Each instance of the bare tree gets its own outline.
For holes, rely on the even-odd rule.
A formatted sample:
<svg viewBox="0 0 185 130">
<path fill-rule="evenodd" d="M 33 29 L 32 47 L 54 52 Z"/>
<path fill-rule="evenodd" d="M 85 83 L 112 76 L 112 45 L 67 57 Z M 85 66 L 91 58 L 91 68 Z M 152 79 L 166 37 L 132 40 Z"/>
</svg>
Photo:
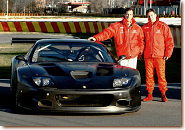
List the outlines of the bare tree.
<svg viewBox="0 0 185 130">
<path fill-rule="evenodd" d="M 128 0 L 130 1 L 126 0 L 114 0 L 116 1 L 115 6 L 120 8 L 124 8 L 131 7 L 136 4 L 137 0 Z"/>
<path fill-rule="evenodd" d="M 127 7 L 128 0 L 117 0 L 117 6 L 120 7 L 124 8 Z"/>
<path fill-rule="evenodd" d="M 4 11 L 3 10 L 4 1 L 2 0 L 0 2 L 0 13 Z"/>
<path fill-rule="evenodd" d="M 27 7 L 27 12 L 29 13 L 33 13 L 37 12 L 37 6 L 35 0 L 31 0 Z"/>
<path fill-rule="evenodd" d="M 28 4 L 32 1 L 34 0 L 9 0 L 9 8 L 10 12 L 17 13 L 22 13 L 26 11 Z M 5 5 L 6 7 L 6 4 Z"/>
<path fill-rule="evenodd" d="M 107 0 L 90 0 L 88 1 L 92 3 L 89 5 L 89 11 L 92 13 L 101 13 L 103 8 L 107 8 L 108 6 Z"/>
<path fill-rule="evenodd" d="M 5 13 L 7 12 L 7 4 L 7 0 L 0 0 L 0 12 Z M 8 7 L 9 11 L 8 12 L 12 12 L 12 4 L 13 6 L 12 0 L 8 0 L 8 5 L 9 9 Z"/>
<path fill-rule="evenodd" d="M 5 14 L 6 10 L 6 0 L 1 0 L 0 3 L 0 8 L 1 12 L 4 12 Z"/>
</svg>

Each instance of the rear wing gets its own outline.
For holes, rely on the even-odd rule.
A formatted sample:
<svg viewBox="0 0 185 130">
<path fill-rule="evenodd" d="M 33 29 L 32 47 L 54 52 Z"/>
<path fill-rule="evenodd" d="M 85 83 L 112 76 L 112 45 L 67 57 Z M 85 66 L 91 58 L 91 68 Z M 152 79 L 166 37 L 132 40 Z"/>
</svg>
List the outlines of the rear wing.
<svg viewBox="0 0 185 130">
<path fill-rule="evenodd" d="M 44 39 L 52 39 L 50 38 L 12 38 L 11 42 L 11 46 L 13 43 L 35 43 L 39 40 Z"/>
</svg>

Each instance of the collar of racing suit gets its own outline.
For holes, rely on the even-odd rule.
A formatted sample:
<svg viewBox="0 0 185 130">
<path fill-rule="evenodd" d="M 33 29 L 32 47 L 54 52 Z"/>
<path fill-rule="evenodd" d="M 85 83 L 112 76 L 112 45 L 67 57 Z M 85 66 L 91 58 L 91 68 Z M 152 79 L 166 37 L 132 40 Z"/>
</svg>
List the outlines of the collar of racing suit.
<svg viewBox="0 0 185 130">
<path fill-rule="evenodd" d="M 124 16 L 122 22 L 125 26 L 126 25 L 127 28 L 128 26 L 128 22 L 126 18 Z M 136 22 L 134 18 L 132 18 L 131 26 L 132 25 L 136 23 Z"/>
<path fill-rule="evenodd" d="M 151 26 L 152 26 L 158 23 L 159 21 L 159 17 L 157 15 L 155 23 L 153 25 L 150 19 L 148 19 L 148 25 Z"/>
</svg>

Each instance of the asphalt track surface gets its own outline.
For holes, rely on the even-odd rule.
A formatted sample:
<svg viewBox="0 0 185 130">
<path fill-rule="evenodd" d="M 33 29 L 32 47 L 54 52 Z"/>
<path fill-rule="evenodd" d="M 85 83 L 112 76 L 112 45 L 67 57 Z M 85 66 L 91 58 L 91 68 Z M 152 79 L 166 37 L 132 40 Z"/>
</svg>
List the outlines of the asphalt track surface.
<svg viewBox="0 0 185 130">
<path fill-rule="evenodd" d="M 75 114 L 53 113 L 44 113 L 40 114 L 30 113 L 14 113 L 11 108 L 10 95 L 10 88 L 9 79 L 0 79 L 0 126 L 23 126 L 27 127 L 28 126 L 35 126 L 33 127 L 42 126 L 46 127 L 49 126 L 56 127 L 54 126 L 65 127 L 173 127 L 178 128 L 182 127 L 182 110 L 181 103 L 182 105 L 181 98 L 181 83 L 168 84 L 167 96 L 169 100 L 167 103 L 161 102 L 160 93 L 156 84 L 154 92 L 154 97 L 153 101 L 147 102 L 142 102 L 141 109 L 137 112 L 133 113 L 115 114 Z M 145 84 L 144 83 L 141 87 L 142 99 L 146 96 Z"/>
</svg>

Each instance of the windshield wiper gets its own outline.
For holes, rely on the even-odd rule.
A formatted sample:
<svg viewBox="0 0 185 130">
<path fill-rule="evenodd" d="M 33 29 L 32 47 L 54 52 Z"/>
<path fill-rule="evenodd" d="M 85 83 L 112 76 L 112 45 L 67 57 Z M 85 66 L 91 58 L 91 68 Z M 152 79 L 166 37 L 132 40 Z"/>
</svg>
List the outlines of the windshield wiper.
<svg viewBox="0 0 185 130">
<path fill-rule="evenodd" d="M 38 52 L 45 49 L 45 48 L 49 48 L 47 47 L 51 46 L 51 44 L 49 44 L 45 46 L 35 51 L 37 51 Z"/>
</svg>

